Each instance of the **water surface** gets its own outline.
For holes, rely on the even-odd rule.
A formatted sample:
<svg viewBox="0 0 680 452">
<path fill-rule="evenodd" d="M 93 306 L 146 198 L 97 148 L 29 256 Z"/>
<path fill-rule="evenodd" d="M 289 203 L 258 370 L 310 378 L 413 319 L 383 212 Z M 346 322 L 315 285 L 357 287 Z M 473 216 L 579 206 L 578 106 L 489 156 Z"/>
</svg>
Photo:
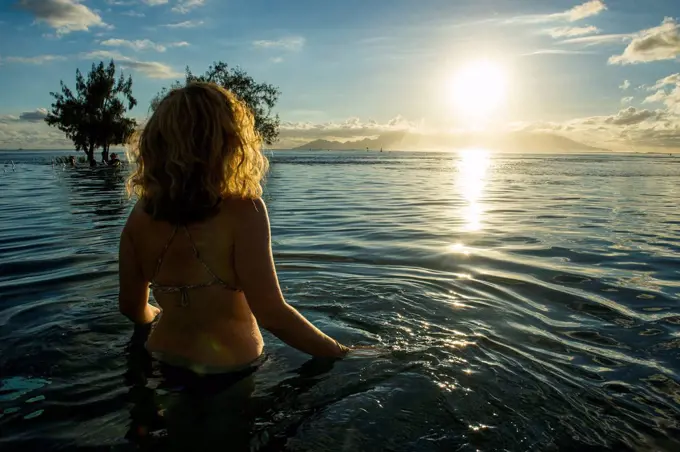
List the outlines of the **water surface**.
<svg viewBox="0 0 680 452">
<path fill-rule="evenodd" d="M 254 450 L 461 451 L 496 450 L 680 450 L 680 157 L 625 155 L 554 156 L 493 154 L 472 150 L 462 153 L 275 152 L 266 189 L 278 269 L 286 298 L 325 331 L 348 343 L 377 345 L 380 351 L 363 353 L 338 362 L 315 361 L 267 336 L 268 360 L 251 379 L 211 398 L 179 393 L 160 377 L 157 364 L 147 359 L 131 336 L 134 329 L 117 311 L 117 246 L 120 229 L 131 206 L 122 188 L 125 172 L 51 167 L 51 153 L 0 153 L 0 367 L 0 448 L 28 450 L 72 449 L 113 450 L 190 448 L 201 451 L 208 444 L 246 444 Z"/>
</svg>

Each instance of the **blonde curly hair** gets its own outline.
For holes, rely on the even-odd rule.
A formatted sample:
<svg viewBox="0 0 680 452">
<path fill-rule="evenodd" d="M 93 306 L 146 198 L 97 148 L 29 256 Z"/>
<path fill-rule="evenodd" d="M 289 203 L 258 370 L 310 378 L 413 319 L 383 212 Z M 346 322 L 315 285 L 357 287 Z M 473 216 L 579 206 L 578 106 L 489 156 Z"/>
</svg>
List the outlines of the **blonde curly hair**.
<svg viewBox="0 0 680 452">
<path fill-rule="evenodd" d="M 126 186 L 130 195 L 136 194 L 143 203 L 144 208 L 154 219 L 180 223 L 203 220 L 216 212 L 222 199 L 230 198 L 255 199 L 262 195 L 261 182 L 268 168 L 268 162 L 261 151 L 261 140 L 255 129 L 254 118 L 249 108 L 231 92 L 215 84 L 195 82 L 169 92 L 161 101 L 143 129 L 134 136 L 128 145 L 128 160 L 136 163 L 136 167 Z"/>
</svg>

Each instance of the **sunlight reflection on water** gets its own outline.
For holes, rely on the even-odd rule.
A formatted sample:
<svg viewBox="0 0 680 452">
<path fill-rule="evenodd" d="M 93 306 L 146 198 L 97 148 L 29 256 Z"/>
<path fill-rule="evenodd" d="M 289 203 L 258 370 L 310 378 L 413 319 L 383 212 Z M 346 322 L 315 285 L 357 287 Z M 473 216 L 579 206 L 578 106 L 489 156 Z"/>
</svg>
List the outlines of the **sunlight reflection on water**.
<svg viewBox="0 0 680 452">
<path fill-rule="evenodd" d="M 463 218 L 465 225 L 465 230 L 472 232 L 481 230 L 484 208 L 480 200 L 483 196 L 486 183 L 486 176 L 487 170 L 490 164 L 490 155 L 489 151 L 482 149 L 469 149 L 459 152 L 460 158 L 457 165 L 458 169 L 457 189 L 459 189 L 463 198 L 467 204 L 462 211 Z"/>
</svg>

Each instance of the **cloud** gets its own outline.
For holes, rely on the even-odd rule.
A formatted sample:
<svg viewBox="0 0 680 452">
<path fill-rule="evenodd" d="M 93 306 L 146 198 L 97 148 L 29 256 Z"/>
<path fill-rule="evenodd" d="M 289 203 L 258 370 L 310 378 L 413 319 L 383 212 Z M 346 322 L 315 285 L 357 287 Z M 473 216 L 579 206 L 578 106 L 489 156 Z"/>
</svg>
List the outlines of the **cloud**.
<svg viewBox="0 0 680 452">
<path fill-rule="evenodd" d="M 43 108 L 39 108 L 34 111 L 26 112 L 22 112 L 19 117 L 20 122 L 21 121 L 36 122 L 44 120 L 48 113 L 47 109 Z"/>
<path fill-rule="evenodd" d="M 618 87 L 622 90 L 627 90 L 631 85 L 629 80 L 624 80 L 624 82 Z"/>
<path fill-rule="evenodd" d="M 633 107 L 627 107 L 614 115 L 578 118 L 561 123 L 547 123 L 543 122 L 524 125 L 521 130 L 555 133 L 581 142 L 616 150 L 658 150 L 659 148 L 680 150 L 680 116 L 665 110 L 640 110 Z"/>
<path fill-rule="evenodd" d="M 204 22 L 200 20 L 188 20 L 183 22 L 167 24 L 163 25 L 164 27 L 171 28 L 193 28 L 198 27 L 204 24 Z"/>
<path fill-rule="evenodd" d="M 286 147 L 294 147 L 316 139 L 327 139 L 343 141 L 377 137 L 381 135 L 397 132 L 411 131 L 417 133 L 423 132 L 415 123 L 408 121 L 399 115 L 386 122 L 381 122 L 352 118 L 342 121 L 319 123 L 282 121 L 280 132 L 282 141 L 280 145 Z M 29 148 L 72 148 L 71 142 L 65 139 L 62 133 L 55 129 L 49 128 L 42 121 L 42 116 L 48 112 L 44 109 L 37 109 L 36 111 L 10 115 L 0 115 L 0 148 L 16 148 L 20 147 Z M 307 112 L 316 115 L 324 112 Z M 24 119 L 19 118 L 24 115 Z"/>
<path fill-rule="evenodd" d="M 290 144 L 302 144 L 309 141 L 317 139 L 324 139 L 344 141 L 376 137 L 382 134 L 390 132 L 401 132 L 411 130 L 415 130 L 416 125 L 408 121 L 401 116 L 397 116 L 386 123 L 380 123 L 373 120 L 362 121 L 360 118 L 355 117 L 339 122 L 314 123 L 308 122 L 298 122 L 282 121 L 280 129 L 281 139 Z"/>
<path fill-rule="evenodd" d="M 122 68 L 128 68 L 145 74 L 147 77 L 155 79 L 170 79 L 182 77 L 183 73 L 175 71 L 170 67 L 162 63 L 156 62 L 148 62 L 129 59 L 130 60 L 118 60 Z"/>
<path fill-rule="evenodd" d="M 479 135 L 460 130 L 454 131 L 428 127 L 423 123 L 414 123 L 399 116 L 386 123 L 351 118 L 344 121 L 320 123 L 283 121 L 281 125 L 281 147 L 291 147 L 300 146 L 317 139 L 333 140 L 342 142 L 379 139 L 375 143 L 391 143 L 397 149 L 448 149 L 456 147 L 483 145 L 496 146 L 500 150 L 525 150 L 525 143 L 544 143 L 549 149 L 555 142 L 560 143 L 559 136 L 600 148 L 629 151 L 633 149 L 680 148 L 680 117 L 663 110 L 636 109 L 630 105 L 613 115 L 578 118 L 561 123 L 541 122 L 509 125 L 505 128 Z M 513 131 L 519 131 L 549 134 L 544 137 L 508 134 Z"/>
<path fill-rule="evenodd" d="M 600 29 L 594 26 L 585 26 L 583 27 L 558 27 L 545 30 L 545 32 L 554 38 L 569 38 L 579 36 L 594 34 L 600 33 Z"/>
<path fill-rule="evenodd" d="M 680 25 L 672 18 L 666 17 L 660 26 L 640 31 L 636 35 L 621 55 L 612 56 L 609 60 L 609 64 L 633 64 L 664 60 L 677 59 L 680 55 Z"/>
<path fill-rule="evenodd" d="M 541 23 L 562 21 L 571 22 L 575 22 L 590 17 L 595 16 L 607 9 L 607 7 L 603 0 L 589 0 L 566 11 L 549 14 L 535 14 L 515 17 L 503 20 L 504 23 L 512 24 L 515 23 Z"/>
<path fill-rule="evenodd" d="M 663 103 L 669 112 L 680 115 L 680 73 L 675 74 L 671 75 L 657 81 L 655 85 L 649 88 L 649 90 L 657 90 L 655 93 L 644 99 L 643 103 Z M 670 86 L 670 90 L 665 89 Z"/>
<path fill-rule="evenodd" d="M 15 115 L 7 114 L 2 114 L 4 115 L 0 115 L 0 124 L 5 124 L 15 122 L 19 120 L 19 117 Z"/>
<path fill-rule="evenodd" d="M 29 57 L 15 56 L 3 57 L 0 61 L 3 61 L 13 63 L 18 63 L 40 65 L 46 62 L 55 61 L 61 61 L 66 60 L 66 57 L 62 55 L 52 55 L 46 54 L 44 55 L 40 55 Z"/>
<path fill-rule="evenodd" d="M 34 149 L 45 148 L 49 149 L 62 148 L 73 148 L 72 142 L 66 139 L 62 132 L 54 128 L 49 127 L 43 120 L 48 115 L 48 110 L 44 108 L 37 108 L 36 110 L 23 112 L 16 114 L 12 114 L 0 115 L 0 149 L 15 149 L 19 148 Z"/>
<path fill-rule="evenodd" d="M 619 125 L 629 125 L 638 124 L 653 118 L 658 118 L 661 113 L 648 110 L 639 110 L 632 106 L 620 111 L 615 115 L 604 118 L 604 122 L 608 124 Z"/>
<path fill-rule="evenodd" d="M 578 140 L 587 139 L 609 148 L 624 150 L 647 150 L 672 149 L 680 151 L 680 72 L 658 80 L 654 85 L 641 88 L 655 92 L 642 101 L 646 104 L 662 104 L 665 108 L 656 110 L 648 109 L 640 109 L 630 106 L 621 109 L 618 113 L 608 116 L 600 116 L 574 119 L 561 124 L 552 125 L 561 133 Z M 630 103 L 634 98 L 625 96 L 621 103 Z M 623 83 L 630 88 L 630 83 Z"/>
<path fill-rule="evenodd" d="M 18 122 L 39 122 L 44 120 L 48 113 L 47 109 L 43 108 L 39 108 L 33 111 L 23 112 L 18 115 L 0 115 L 0 123 L 6 124 Z"/>
<path fill-rule="evenodd" d="M 136 4 L 140 2 L 140 0 L 106 0 L 106 4 L 117 6 L 131 6 Z M 141 0 L 141 4 L 142 3 L 149 6 L 156 6 L 160 5 L 167 4 L 169 0 Z"/>
<path fill-rule="evenodd" d="M 191 45 L 185 41 L 175 42 L 167 44 L 162 44 L 156 43 L 148 39 L 138 40 L 112 39 L 108 39 L 100 42 L 101 45 L 112 47 L 126 47 L 135 51 L 152 50 L 160 52 L 165 52 L 167 48 L 178 47 L 185 47 Z"/>
<path fill-rule="evenodd" d="M 252 45 L 259 48 L 272 49 L 281 49 L 291 51 L 297 51 L 301 49 L 304 45 L 306 41 L 304 37 L 288 37 L 277 40 L 259 40 L 253 41 Z"/>
<path fill-rule="evenodd" d="M 19 0 L 18 6 L 32 13 L 35 17 L 35 21 L 39 23 L 45 23 L 56 30 L 58 35 L 62 35 L 75 31 L 87 31 L 92 27 L 110 27 L 103 22 L 101 17 L 91 9 L 75 0 Z"/>
<path fill-rule="evenodd" d="M 633 96 L 629 96 L 621 99 L 621 103 L 624 104 L 628 104 L 633 102 L 634 98 Z"/>
<path fill-rule="evenodd" d="M 148 39 L 138 40 L 112 39 L 108 39 L 100 42 L 101 45 L 115 47 L 127 47 L 135 51 L 150 50 L 154 50 L 160 52 L 165 52 L 166 48 L 164 45 L 158 44 Z"/>
<path fill-rule="evenodd" d="M 627 40 L 632 38 L 632 34 L 607 34 L 605 35 L 590 36 L 567 39 L 559 42 L 559 44 L 583 44 L 586 46 L 600 45 L 614 43 L 622 43 Z"/>
<path fill-rule="evenodd" d="M 73 149 L 73 145 L 71 141 L 67 139 L 62 132 L 55 128 L 50 127 L 45 123 L 41 121 L 37 122 L 21 121 L 17 120 L 11 121 L 4 121 L 2 115 L 0 115 L 0 148 L 11 149 L 23 148 L 28 149 Z"/>
<path fill-rule="evenodd" d="M 571 22 L 577 21 L 582 19 L 597 15 L 601 12 L 606 10 L 607 7 L 603 0 L 590 0 L 567 11 L 561 14 L 566 19 Z"/>
<path fill-rule="evenodd" d="M 643 103 L 663 103 L 665 100 L 667 96 L 667 92 L 664 90 L 658 90 L 653 94 L 647 97 L 643 100 Z"/>
<path fill-rule="evenodd" d="M 664 148 L 676 150 L 680 149 L 680 123 L 669 123 L 654 127 L 633 129 L 629 129 L 622 131 L 618 138 L 625 142 L 631 143 L 636 146 L 643 146 L 647 148 L 655 149 Z"/>
<path fill-rule="evenodd" d="M 118 63 L 118 65 L 124 69 L 130 69 L 141 73 L 150 78 L 157 79 L 170 79 L 182 77 L 184 75 L 174 70 L 169 66 L 163 63 L 151 61 L 142 61 L 131 58 L 114 51 L 100 50 L 82 54 L 81 57 L 85 59 L 102 59 L 106 60 L 111 59 Z"/>
<path fill-rule="evenodd" d="M 203 6 L 206 0 L 179 0 L 177 5 L 170 10 L 176 13 L 185 14 L 196 8 Z"/>
<path fill-rule="evenodd" d="M 552 49 L 541 49 L 528 53 L 522 54 L 522 56 L 550 55 L 573 55 L 592 54 L 592 52 L 579 50 Z"/>
<path fill-rule="evenodd" d="M 283 62 L 283 58 L 281 57 L 274 57 L 269 60 L 273 63 L 279 63 Z"/>
<path fill-rule="evenodd" d="M 680 85 L 680 73 L 676 73 L 666 77 L 657 81 L 654 86 L 650 87 L 649 90 L 661 89 L 667 86 Z"/>
<path fill-rule="evenodd" d="M 125 15 L 131 17 L 145 17 L 145 14 L 143 13 L 132 10 L 128 10 L 128 11 L 123 12 L 120 14 Z"/>
</svg>

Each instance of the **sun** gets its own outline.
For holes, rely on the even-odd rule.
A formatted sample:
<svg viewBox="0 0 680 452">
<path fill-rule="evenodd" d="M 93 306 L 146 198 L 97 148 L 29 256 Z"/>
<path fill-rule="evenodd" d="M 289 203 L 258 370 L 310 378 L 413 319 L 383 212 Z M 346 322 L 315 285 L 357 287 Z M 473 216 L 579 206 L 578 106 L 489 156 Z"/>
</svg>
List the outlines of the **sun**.
<svg viewBox="0 0 680 452">
<path fill-rule="evenodd" d="M 476 122 L 493 116 L 502 106 L 507 96 L 507 74 L 502 66 L 489 60 L 479 60 L 470 62 L 463 66 L 453 78 L 451 84 L 451 100 L 457 111 L 462 117 Z"/>
</svg>

